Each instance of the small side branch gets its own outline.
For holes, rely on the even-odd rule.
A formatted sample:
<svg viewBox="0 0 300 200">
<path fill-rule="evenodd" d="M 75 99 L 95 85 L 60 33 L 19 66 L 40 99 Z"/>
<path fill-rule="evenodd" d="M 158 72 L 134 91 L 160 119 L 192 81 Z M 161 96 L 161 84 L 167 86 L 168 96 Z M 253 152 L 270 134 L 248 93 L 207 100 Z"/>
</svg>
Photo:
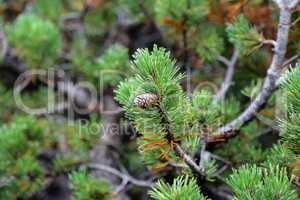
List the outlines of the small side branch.
<svg viewBox="0 0 300 200">
<path fill-rule="evenodd" d="M 276 47 L 276 43 L 277 45 L 276 41 L 272 40 L 263 40 L 262 39 L 261 44 L 266 45 L 273 45 L 271 46 Z"/>
<path fill-rule="evenodd" d="M 216 95 L 214 101 L 217 102 L 225 98 L 225 96 L 229 88 L 232 83 L 233 76 L 236 63 L 238 59 L 238 52 L 235 48 L 232 56 L 230 60 L 227 59 L 227 58 L 220 56 L 218 60 L 221 62 L 223 62 L 227 67 L 227 69 L 224 81 L 222 85 L 220 90 L 219 91 Z"/>
<path fill-rule="evenodd" d="M 300 58 L 300 55 L 296 54 L 298 55 L 295 55 L 286 60 L 283 64 L 283 66 L 287 66 L 294 62 L 296 60 Z"/>
<path fill-rule="evenodd" d="M 129 182 L 135 185 L 142 187 L 146 187 L 150 188 L 154 186 L 154 183 L 151 181 L 139 180 L 129 175 L 130 174 L 123 173 L 116 169 L 106 165 L 98 164 L 90 164 L 89 167 L 91 169 L 97 170 L 101 170 L 114 175 L 122 179 L 122 186 L 125 182 L 127 183 Z"/>
<path fill-rule="evenodd" d="M 204 169 L 197 165 L 191 157 L 187 154 L 185 152 L 179 144 L 175 144 L 175 150 L 184 161 L 195 173 L 200 175 L 202 176 L 206 175 L 204 173 Z"/>
</svg>

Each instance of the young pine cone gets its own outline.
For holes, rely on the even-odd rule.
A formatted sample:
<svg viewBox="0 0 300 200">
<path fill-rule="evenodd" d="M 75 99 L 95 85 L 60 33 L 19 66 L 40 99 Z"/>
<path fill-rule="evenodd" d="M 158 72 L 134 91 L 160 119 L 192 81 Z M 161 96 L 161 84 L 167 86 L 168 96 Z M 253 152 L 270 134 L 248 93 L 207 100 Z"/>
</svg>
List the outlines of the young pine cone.
<svg viewBox="0 0 300 200">
<path fill-rule="evenodd" d="M 156 94 L 148 93 L 144 93 L 146 94 L 139 95 L 135 97 L 134 102 L 135 105 L 141 108 L 145 108 L 155 104 L 158 102 L 158 96 Z"/>
</svg>

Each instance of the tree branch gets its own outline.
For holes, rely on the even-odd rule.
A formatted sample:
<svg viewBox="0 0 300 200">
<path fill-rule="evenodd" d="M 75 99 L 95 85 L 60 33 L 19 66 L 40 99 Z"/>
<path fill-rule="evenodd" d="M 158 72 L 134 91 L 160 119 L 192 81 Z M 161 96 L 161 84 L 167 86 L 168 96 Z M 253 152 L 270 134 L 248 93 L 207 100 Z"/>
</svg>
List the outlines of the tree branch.
<svg viewBox="0 0 300 200">
<path fill-rule="evenodd" d="M 192 171 L 201 176 L 205 176 L 203 167 L 198 166 L 194 160 L 184 151 L 180 145 L 174 141 L 173 140 L 173 134 L 169 127 L 170 122 L 169 122 L 165 112 L 163 108 L 159 105 L 157 107 L 159 112 L 161 116 L 161 124 L 165 125 L 164 126 L 164 128 L 167 134 L 165 136 L 169 143 L 174 142 L 175 148 L 174 146 L 174 150 L 183 160 L 191 169 Z"/>
<path fill-rule="evenodd" d="M 216 95 L 214 101 L 217 102 L 223 99 L 224 99 L 229 88 L 232 83 L 232 82 L 234 71 L 235 66 L 238 59 L 238 52 L 235 48 L 232 56 L 230 60 L 227 59 L 221 56 L 217 59 L 220 61 L 224 63 L 227 67 L 227 69 L 224 81 L 221 87 L 221 88 Z"/>
<path fill-rule="evenodd" d="M 266 45 L 267 44 L 271 45 L 275 47 L 277 43 L 275 42 L 277 41 L 271 40 L 263 40 L 262 39 L 261 44 Z"/>
<path fill-rule="evenodd" d="M 90 164 L 88 167 L 91 169 L 97 170 L 101 170 L 112 174 L 120 178 L 124 181 L 129 182 L 135 185 L 142 187 L 148 187 L 150 188 L 154 186 L 154 183 L 150 181 L 139 180 L 129 175 L 130 174 L 123 173 L 116 169 L 106 165 L 100 164 Z"/>
<path fill-rule="evenodd" d="M 290 64 L 296 60 L 300 57 L 300 55 L 297 54 L 293 56 L 286 60 L 283 64 L 283 66 L 286 66 Z"/>
<path fill-rule="evenodd" d="M 193 171 L 197 174 L 202 175 L 200 176 L 205 176 L 204 171 L 204 169 L 197 165 L 191 157 L 187 154 L 185 152 L 179 144 L 175 144 L 175 150 L 184 161 L 192 170 Z"/>
<path fill-rule="evenodd" d="M 238 117 L 231 122 L 220 128 L 218 130 L 215 134 L 210 137 L 219 137 L 222 135 L 227 138 L 236 134 L 236 130 L 240 129 L 241 126 L 255 117 L 257 113 L 263 106 L 277 87 L 276 81 L 280 78 L 281 74 L 281 70 L 283 66 L 287 47 L 289 31 L 291 23 L 291 18 L 292 8 L 283 7 L 278 3 L 280 10 L 279 27 L 278 29 L 275 50 L 272 60 L 271 64 L 267 72 L 267 74 L 260 92 L 254 100 L 245 111 L 241 113 Z M 213 138 L 208 139 L 213 141 Z"/>
</svg>

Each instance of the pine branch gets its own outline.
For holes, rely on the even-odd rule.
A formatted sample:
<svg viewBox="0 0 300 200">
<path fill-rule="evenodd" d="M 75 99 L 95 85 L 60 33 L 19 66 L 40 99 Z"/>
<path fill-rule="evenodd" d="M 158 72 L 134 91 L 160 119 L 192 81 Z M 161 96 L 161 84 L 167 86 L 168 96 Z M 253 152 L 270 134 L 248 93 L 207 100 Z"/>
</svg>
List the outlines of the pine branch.
<svg viewBox="0 0 300 200">
<path fill-rule="evenodd" d="M 275 42 L 277 41 L 271 40 L 264 40 L 260 42 L 264 45 L 268 44 L 273 46 L 274 47 L 275 47 L 277 43 Z"/>
<path fill-rule="evenodd" d="M 277 4 L 279 8 L 284 9 L 289 9 L 291 10 L 295 8 L 299 1 L 300 0 L 294 0 L 290 2 L 286 2 L 286 0 L 274 0 Z"/>
<path fill-rule="evenodd" d="M 197 165 L 193 159 L 186 153 L 178 143 L 174 142 L 175 143 L 175 147 L 174 149 L 175 151 L 183 160 L 190 168 L 193 172 L 201 176 L 205 176 L 203 166 L 201 166 Z M 159 105 L 157 105 L 159 114 L 160 112 L 161 118 L 161 124 L 165 125 L 164 126 L 164 128 L 167 134 L 166 137 L 169 142 L 173 142 L 173 134 L 171 130 L 169 128 L 169 122 L 166 113 L 165 113 L 163 108 Z"/>
<path fill-rule="evenodd" d="M 106 165 L 100 164 L 91 164 L 90 163 L 89 168 L 97 170 L 101 170 L 112 174 L 120 178 L 126 182 L 127 183 L 129 182 L 135 185 L 143 187 L 149 187 L 149 188 L 154 186 L 154 183 L 150 181 L 139 180 L 129 175 L 130 174 L 123 173 L 116 169 Z"/>
<path fill-rule="evenodd" d="M 281 70 L 283 66 L 287 47 L 289 31 L 291 23 L 291 16 L 293 7 L 291 5 L 297 6 L 298 0 L 290 4 L 290 6 L 285 5 L 281 5 L 281 1 L 277 1 L 280 11 L 279 25 L 275 49 L 271 64 L 267 72 L 267 75 L 263 84 L 262 88 L 260 92 L 255 99 L 244 112 L 239 115 L 236 119 L 222 127 L 213 135 L 211 139 L 214 137 L 220 137 L 221 134 L 226 138 L 230 137 L 235 135 L 237 130 L 243 125 L 255 117 L 257 112 L 262 109 L 265 104 L 273 92 L 276 90 L 277 86 L 276 81 L 280 78 L 281 74 Z"/>
<path fill-rule="evenodd" d="M 216 95 L 214 101 L 216 102 L 221 100 L 224 99 L 229 88 L 232 83 L 233 75 L 234 73 L 235 65 L 238 59 L 238 54 L 239 56 L 237 49 L 234 49 L 233 55 L 229 61 L 227 58 L 221 56 L 217 59 L 221 62 L 224 63 L 227 67 L 227 69 L 224 81 L 221 87 L 221 88 Z"/>
<path fill-rule="evenodd" d="M 293 56 L 288 59 L 284 62 L 283 66 L 286 66 L 290 64 L 296 60 L 299 59 L 300 55 L 297 54 Z"/>
<path fill-rule="evenodd" d="M 175 150 L 189 167 L 190 167 L 192 171 L 201 176 L 205 176 L 203 168 L 202 168 L 196 164 L 192 158 L 187 154 L 185 152 L 179 144 L 175 144 Z"/>
</svg>

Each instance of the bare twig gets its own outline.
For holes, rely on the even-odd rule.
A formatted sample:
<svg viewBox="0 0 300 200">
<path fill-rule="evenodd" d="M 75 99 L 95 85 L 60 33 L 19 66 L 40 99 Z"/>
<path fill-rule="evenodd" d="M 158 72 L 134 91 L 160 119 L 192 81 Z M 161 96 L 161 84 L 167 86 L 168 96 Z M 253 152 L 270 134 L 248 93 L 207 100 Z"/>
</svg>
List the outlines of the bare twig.
<svg viewBox="0 0 300 200">
<path fill-rule="evenodd" d="M 205 153 L 208 153 L 210 157 L 216 160 L 218 160 L 226 164 L 227 165 L 231 165 L 231 162 L 220 156 L 212 153 L 210 152 L 205 151 L 207 152 Z"/>
<path fill-rule="evenodd" d="M 197 165 L 191 157 L 187 154 L 185 152 L 179 144 L 175 144 L 175 150 L 184 161 L 192 170 L 193 171 L 197 174 L 202 175 L 200 176 L 205 176 L 204 171 L 204 169 Z"/>
<path fill-rule="evenodd" d="M 290 9 L 294 9 L 297 5 L 299 2 L 299 0 L 294 0 L 289 4 L 291 5 L 288 5 Z"/>
<path fill-rule="evenodd" d="M 117 194 L 125 189 L 129 181 L 128 179 L 123 179 L 120 185 L 115 189 L 115 193 Z"/>
<path fill-rule="evenodd" d="M 139 180 L 133 177 L 126 173 L 123 173 L 116 169 L 106 165 L 100 164 L 91 164 L 90 163 L 89 168 L 96 170 L 101 170 L 112 174 L 120 178 L 124 181 L 125 179 L 125 182 L 129 182 L 135 185 L 142 187 L 153 187 L 154 183 L 151 181 Z"/>
<path fill-rule="evenodd" d="M 219 178 L 221 177 L 221 179 L 223 178 L 219 175 L 222 174 L 228 167 L 228 165 L 224 164 L 226 165 L 224 165 L 218 170 L 214 173 L 214 177 L 215 176 Z"/>
<path fill-rule="evenodd" d="M 276 41 L 272 40 L 263 40 L 262 39 L 261 44 L 265 45 L 268 44 L 273 46 L 276 47 L 276 43 L 277 45 Z"/>
<path fill-rule="evenodd" d="M 292 181 L 293 184 L 299 188 L 300 188 L 300 183 L 296 181 Z"/>
<path fill-rule="evenodd" d="M 221 87 L 221 88 L 216 95 L 214 101 L 216 102 L 221 100 L 224 99 L 227 92 L 229 88 L 232 83 L 233 73 L 234 75 L 234 70 L 236 63 L 238 59 L 238 52 L 235 48 L 232 56 L 230 60 L 227 59 L 227 58 L 220 56 L 218 59 L 219 61 L 224 63 L 227 67 L 227 69 L 224 81 Z"/>
<path fill-rule="evenodd" d="M 188 168 L 188 167 L 185 163 L 181 164 L 181 163 L 170 162 L 168 163 L 171 167 L 180 168 Z"/>
<path fill-rule="evenodd" d="M 298 55 L 295 55 L 288 59 L 283 63 L 283 66 L 287 66 L 292 63 L 300 57 L 300 55 L 296 54 Z"/>
<path fill-rule="evenodd" d="M 287 47 L 289 31 L 291 22 L 291 15 L 293 7 L 285 5 L 281 5 L 282 1 L 277 1 L 280 11 L 279 25 L 275 49 L 271 64 L 267 72 L 267 75 L 264 81 L 262 88 L 260 92 L 254 100 L 244 112 L 242 113 L 235 119 L 231 122 L 220 128 L 218 130 L 212 137 L 223 135 L 225 139 L 226 138 L 235 135 L 237 130 L 243 125 L 247 122 L 255 117 L 257 113 L 263 106 L 277 87 L 276 81 L 280 78 L 281 74 L 281 70 L 283 65 Z M 293 1 L 293 5 L 297 4 Z"/>
<path fill-rule="evenodd" d="M 207 159 L 206 147 L 207 141 L 206 142 L 207 138 L 207 134 L 204 134 L 204 135 L 200 141 L 201 146 L 200 153 L 200 158 L 199 165 L 201 169 L 204 169 L 205 162 Z"/>
</svg>

